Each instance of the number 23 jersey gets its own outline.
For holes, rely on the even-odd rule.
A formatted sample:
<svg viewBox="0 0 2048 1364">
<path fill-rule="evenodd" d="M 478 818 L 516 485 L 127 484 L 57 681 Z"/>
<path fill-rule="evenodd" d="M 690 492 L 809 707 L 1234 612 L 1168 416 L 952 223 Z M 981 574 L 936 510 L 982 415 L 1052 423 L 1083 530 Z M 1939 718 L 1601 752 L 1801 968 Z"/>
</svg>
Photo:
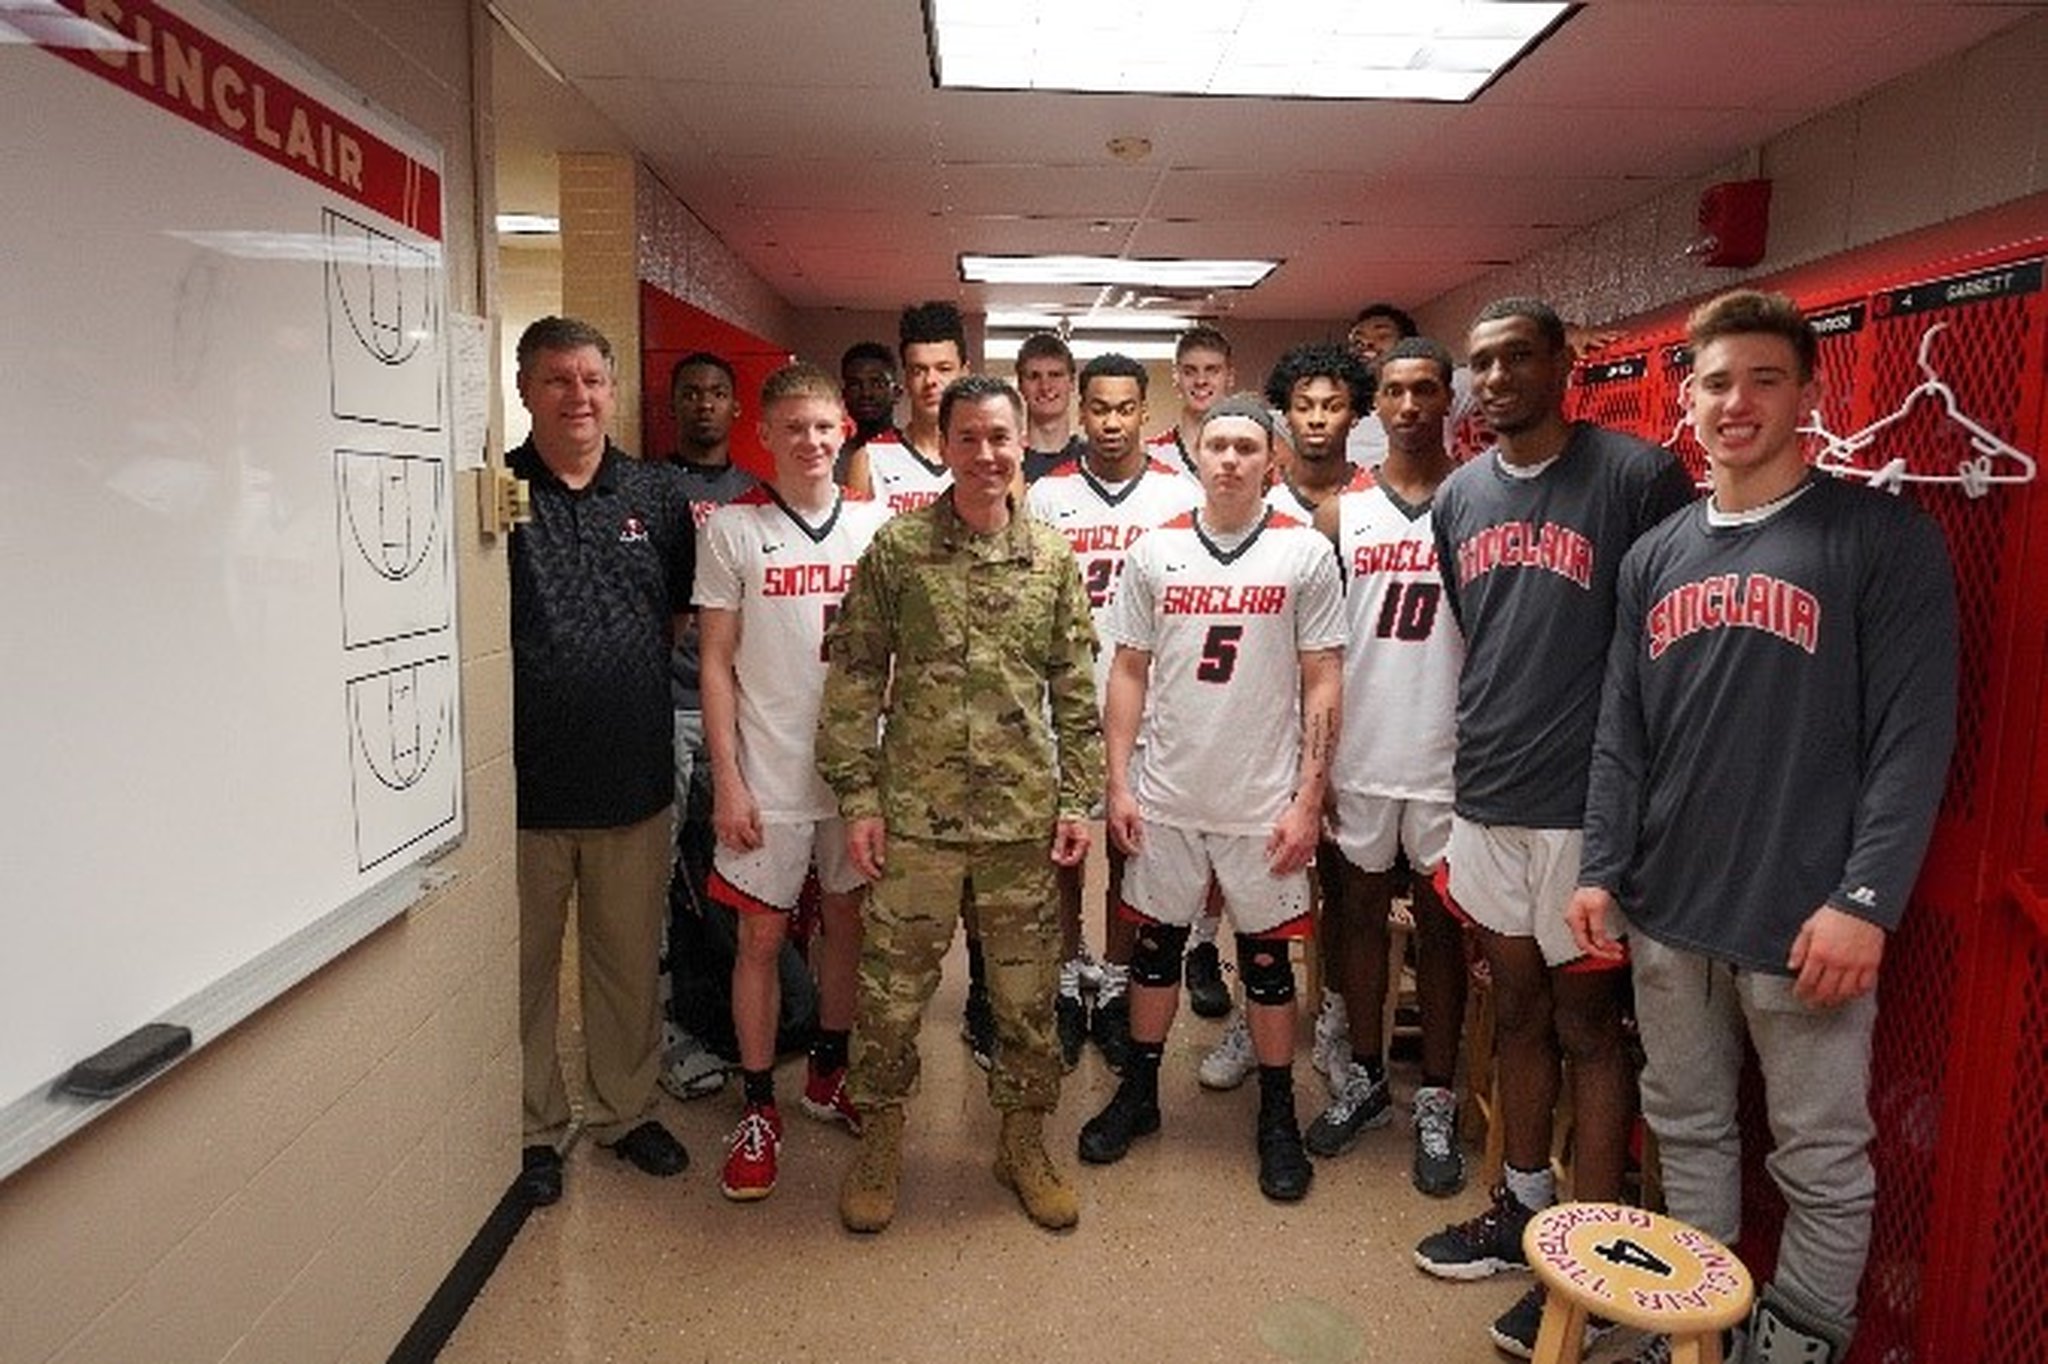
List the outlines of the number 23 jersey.
<svg viewBox="0 0 2048 1364">
<path fill-rule="evenodd" d="M 1413 507 L 1381 485 L 1340 496 L 1338 555 L 1344 574 L 1349 637 L 1344 666 L 1345 713 L 1331 783 L 1339 789 L 1394 799 L 1444 801 L 1453 799 L 1456 695 L 1465 646 L 1455 618 L 1444 602 L 1429 502 Z"/>
<path fill-rule="evenodd" d="M 1201 492 L 1167 465 L 1153 460 L 1136 477 L 1119 484 L 1102 483 L 1080 462 L 1064 465 L 1031 485 L 1026 498 L 1027 511 L 1066 536 L 1079 563 L 1098 635 L 1104 631 L 1129 549 L 1152 528 L 1190 510 L 1201 502 Z M 1113 647 L 1099 648 L 1095 666 L 1097 706 L 1103 705 Z"/>
<path fill-rule="evenodd" d="M 1185 514 L 1146 534 L 1130 549 L 1105 633 L 1109 642 L 1150 652 L 1151 665 L 1135 795 L 1148 821 L 1217 833 L 1265 835 L 1293 797 L 1301 745 L 1299 653 L 1344 647 L 1343 593 L 1331 545 L 1320 533 L 1270 509 L 1247 535 L 1217 540 L 1200 527 L 1195 513 Z"/>
</svg>

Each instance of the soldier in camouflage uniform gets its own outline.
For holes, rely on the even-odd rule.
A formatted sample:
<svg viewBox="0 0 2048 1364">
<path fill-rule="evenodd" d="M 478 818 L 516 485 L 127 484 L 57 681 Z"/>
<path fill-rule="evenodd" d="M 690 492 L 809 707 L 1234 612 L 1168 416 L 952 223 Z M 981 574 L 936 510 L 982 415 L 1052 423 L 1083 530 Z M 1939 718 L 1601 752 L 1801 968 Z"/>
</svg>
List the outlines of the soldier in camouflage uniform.
<svg viewBox="0 0 2048 1364">
<path fill-rule="evenodd" d="M 841 1216 L 850 1230 L 879 1231 L 894 1215 L 904 1105 L 918 1079 L 917 1032 L 966 890 L 979 917 L 997 1023 L 997 1047 L 988 1092 L 1004 1123 L 994 1172 L 1042 1226 L 1069 1226 L 1078 1216 L 1077 1198 L 1043 1151 L 1041 1121 L 1057 1100 L 1062 1071 L 1052 1016 L 1060 948 L 1053 866 L 1080 864 L 1088 850 L 1088 814 L 1099 798 L 1103 762 L 1092 680 L 1093 626 L 1077 564 L 1064 537 L 1021 514 L 1010 492 L 1023 449 L 1021 398 L 1001 380 L 974 375 L 954 382 L 943 398 L 939 423 L 954 484 L 937 502 L 888 522 L 863 555 L 826 642 L 830 661 L 817 742 L 818 768 L 838 798 L 854 864 L 875 883 L 865 919 L 849 1092 L 866 1117 L 862 1148 L 842 1187 Z"/>
</svg>

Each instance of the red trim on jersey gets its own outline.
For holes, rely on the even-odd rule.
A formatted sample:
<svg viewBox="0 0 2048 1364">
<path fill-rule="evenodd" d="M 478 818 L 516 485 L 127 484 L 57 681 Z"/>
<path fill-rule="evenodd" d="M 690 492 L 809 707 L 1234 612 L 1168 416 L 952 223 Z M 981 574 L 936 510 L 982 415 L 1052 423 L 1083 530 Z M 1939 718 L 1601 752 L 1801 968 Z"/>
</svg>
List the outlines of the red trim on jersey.
<svg viewBox="0 0 2048 1364">
<path fill-rule="evenodd" d="M 1310 937 L 1312 932 L 1312 920 L 1309 914 L 1305 913 L 1279 925 L 1256 934 L 1242 935 L 1253 941 L 1281 941 L 1304 940 Z"/>
<path fill-rule="evenodd" d="M 1196 529 L 1196 516 L 1194 511 L 1187 511 L 1179 514 L 1167 521 L 1160 524 L 1156 529 Z"/>
<path fill-rule="evenodd" d="M 741 914 L 787 916 L 793 907 L 778 907 L 752 897 L 731 883 L 714 868 L 710 873 L 707 883 L 707 893 L 711 898 Z"/>
<path fill-rule="evenodd" d="M 1148 458 L 1147 471 L 1177 477 L 1181 471 L 1174 466 L 1156 458 Z"/>
<path fill-rule="evenodd" d="M 1614 970 L 1626 970 L 1629 964 L 1626 939 L 1617 940 L 1623 952 L 1617 957 L 1609 958 L 1586 954 L 1555 968 L 1560 973 L 1578 975 L 1592 975 Z"/>
<path fill-rule="evenodd" d="M 1442 905 L 1461 926 L 1467 928 L 1478 928 L 1477 921 L 1457 903 L 1450 890 L 1449 859 L 1444 857 L 1431 875 L 1431 882 Z"/>
</svg>

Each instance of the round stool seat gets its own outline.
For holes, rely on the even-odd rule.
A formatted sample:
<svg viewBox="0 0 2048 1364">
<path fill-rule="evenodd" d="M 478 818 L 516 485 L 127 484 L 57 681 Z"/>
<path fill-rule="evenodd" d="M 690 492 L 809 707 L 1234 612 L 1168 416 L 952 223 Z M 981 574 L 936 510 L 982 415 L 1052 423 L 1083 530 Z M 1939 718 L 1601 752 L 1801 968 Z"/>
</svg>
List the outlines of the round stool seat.
<svg viewBox="0 0 2048 1364">
<path fill-rule="evenodd" d="M 1708 1235 L 1674 1219 L 1626 1205 L 1605 1203 L 1562 1203 L 1535 1214 L 1524 1231 L 1523 1246 L 1529 1264 L 1547 1289 L 1546 1312 L 1535 1358 L 1540 1361 L 1577 1361 L 1587 1314 L 1672 1337 L 1674 1358 L 1720 1359 L 1720 1333 L 1745 1319 L 1755 1289 L 1748 1270 L 1730 1250 Z"/>
</svg>

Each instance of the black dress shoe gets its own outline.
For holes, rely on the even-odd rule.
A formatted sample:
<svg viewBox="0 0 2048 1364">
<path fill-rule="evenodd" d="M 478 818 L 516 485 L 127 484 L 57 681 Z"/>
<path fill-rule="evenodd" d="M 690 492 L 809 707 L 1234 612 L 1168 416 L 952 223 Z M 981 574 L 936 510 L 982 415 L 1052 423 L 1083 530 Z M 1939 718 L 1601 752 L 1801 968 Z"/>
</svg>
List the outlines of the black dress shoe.
<svg viewBox="0 0 2048 1364">
<path fill-rule="evenodd" d="M 560 1153 L 550 1144 L 524 1146 L 522 1156 L 522 1172 L 516 1183 L 516 1187 L 529 1206 L 544 1206 L 558 1202 L 563 1192 L 563 1162 Z"/>
<path fill-rule="evenodd" d="M 635 1127 L 608 1148 L 621 1159 L 627 1160 L 644 1173 L 659 1177 L 671 1177 L 684 1171 L 688 1165 L 687 1150 L 656 1120 L 650 1119 Z"/>
</svg>

